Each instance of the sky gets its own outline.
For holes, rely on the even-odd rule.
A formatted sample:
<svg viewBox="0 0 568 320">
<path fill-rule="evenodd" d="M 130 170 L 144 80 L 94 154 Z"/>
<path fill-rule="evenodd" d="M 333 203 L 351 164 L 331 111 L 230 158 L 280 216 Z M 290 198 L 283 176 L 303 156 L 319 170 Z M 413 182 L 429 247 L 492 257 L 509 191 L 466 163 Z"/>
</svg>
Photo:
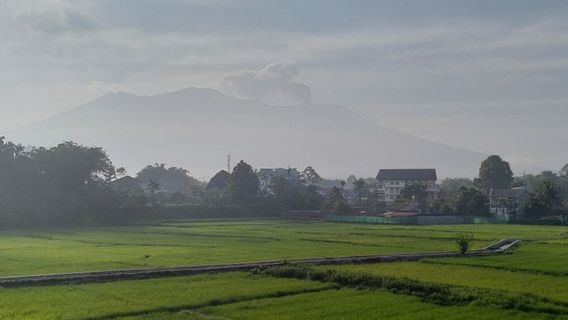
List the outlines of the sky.
<svg viewBox="0 0 568 320">
<path fill-rule="evenodd" d="M 263 100 L 274 104 L 331 103 L 343 105 L 379 124 L 434 141 L 490 154 L 497 153 L 510 161 L 517 174 L 547 169 L 557 171 L 568 159 L 568 1 L 534 0 L 463 0 L 323 1 L 145 0 L 0 0 L 0 133 L 80 105 L 110 92 L 124 91 L 139 94 L 156 94 L 192 86 L 216 88 L 229 95 Z"/>
</svg>

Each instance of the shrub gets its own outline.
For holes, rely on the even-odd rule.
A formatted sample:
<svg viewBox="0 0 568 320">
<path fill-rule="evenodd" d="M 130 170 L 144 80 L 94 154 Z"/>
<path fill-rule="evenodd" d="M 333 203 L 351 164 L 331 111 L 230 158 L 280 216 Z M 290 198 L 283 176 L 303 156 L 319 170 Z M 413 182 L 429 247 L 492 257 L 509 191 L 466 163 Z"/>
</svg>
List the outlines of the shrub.
<svg viewBox="0 0 568 320">
<path fill-rule="evenodd" d="M 474 238 L 473 234 L 468 232 L 461 232 L 456 234 L 456 238 L 455 240 L 458 246 L 460 253 L 463 255 L 468 251 L 470 247 L 473 242 Z"/>
</svg>

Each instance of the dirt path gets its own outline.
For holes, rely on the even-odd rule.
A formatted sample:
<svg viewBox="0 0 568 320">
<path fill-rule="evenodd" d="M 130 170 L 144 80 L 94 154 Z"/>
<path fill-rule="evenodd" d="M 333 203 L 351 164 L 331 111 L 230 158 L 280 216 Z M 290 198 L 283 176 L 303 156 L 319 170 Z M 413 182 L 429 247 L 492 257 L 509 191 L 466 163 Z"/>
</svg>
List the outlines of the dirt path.
<svg viewBox="0 0 568 320">
<path fill-rule="evenodd" d="M 404 261 L 415 261 L 426 258 L 458 257 L 460 253 L 452 251 L 444 252 L 406 253 L 383 255 L 350 256 L 338 257 L 326 257 L 263 261 L 244 263 L 238 263 L 173 267 L 111 270 L 88 272 L 67 273 L 39 275 L 0 277 L 0 287 L 12 287 L 48 285 L 67 283 L 82 283 L 99 282 L 166 277 L 216 272 L 244 271 L 264 267 L 272 267 L 289 263 L 299 263 L 315 265 L 363 263 L 374 263 Z M 517 239 L 503 239 L 484 248 L 468 252 L 466 256 L 482 256 L 500 253 L 509 249 L 517 243 Z"/>
</svg>

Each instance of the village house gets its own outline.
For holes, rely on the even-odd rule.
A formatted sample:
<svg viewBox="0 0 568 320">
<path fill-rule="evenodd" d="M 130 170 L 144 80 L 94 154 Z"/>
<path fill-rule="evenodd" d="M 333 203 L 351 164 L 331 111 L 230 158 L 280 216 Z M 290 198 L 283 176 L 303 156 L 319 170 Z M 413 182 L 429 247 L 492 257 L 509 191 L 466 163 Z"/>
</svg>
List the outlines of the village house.
<svg viewBox="0 0 568 320">
<path fill-rule="evenodd" d="M 528 189 L 525 187 L 516 187 L 518 188 L 504 189 L 491 189 L 489 194 L 490 202 L 490 212 L 497 216 L 505 216 L 521 218 L 524 217 L 524 203 L 528 195 Z"/>
<path fill-rule="evenodd" d="M 418 184 L 425 185 L 430 200 L 434 200 L 438 198 L 439 187 L 436 183 L 437 180 L 436 169 L 380 169 L 377 175 L 377 190 L 379 194 L 380 201 L 384 202 L 388 205 L 392 204 L 397 198 L 406 186 Z"/>
</svg>

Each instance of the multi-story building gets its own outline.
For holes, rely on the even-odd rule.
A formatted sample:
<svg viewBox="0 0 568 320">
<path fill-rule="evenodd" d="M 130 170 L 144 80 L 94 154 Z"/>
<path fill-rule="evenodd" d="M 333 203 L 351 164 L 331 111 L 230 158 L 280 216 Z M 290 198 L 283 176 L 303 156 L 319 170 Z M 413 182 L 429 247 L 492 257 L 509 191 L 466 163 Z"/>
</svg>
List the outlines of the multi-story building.
<svg viewBox="0 0 568 320">
<path fill-rule="evenodd" d="M 425 185 L 430 199 L 437 199 L 439 190 L 439 187 L 436 183 L 437 180 L 436 169 L 380 169 L 377 175 L 377 187 L 381 200 L 388 204 L 390 204 L 394 202 L 406 186 L 418 184 Z"/>
</svg>

